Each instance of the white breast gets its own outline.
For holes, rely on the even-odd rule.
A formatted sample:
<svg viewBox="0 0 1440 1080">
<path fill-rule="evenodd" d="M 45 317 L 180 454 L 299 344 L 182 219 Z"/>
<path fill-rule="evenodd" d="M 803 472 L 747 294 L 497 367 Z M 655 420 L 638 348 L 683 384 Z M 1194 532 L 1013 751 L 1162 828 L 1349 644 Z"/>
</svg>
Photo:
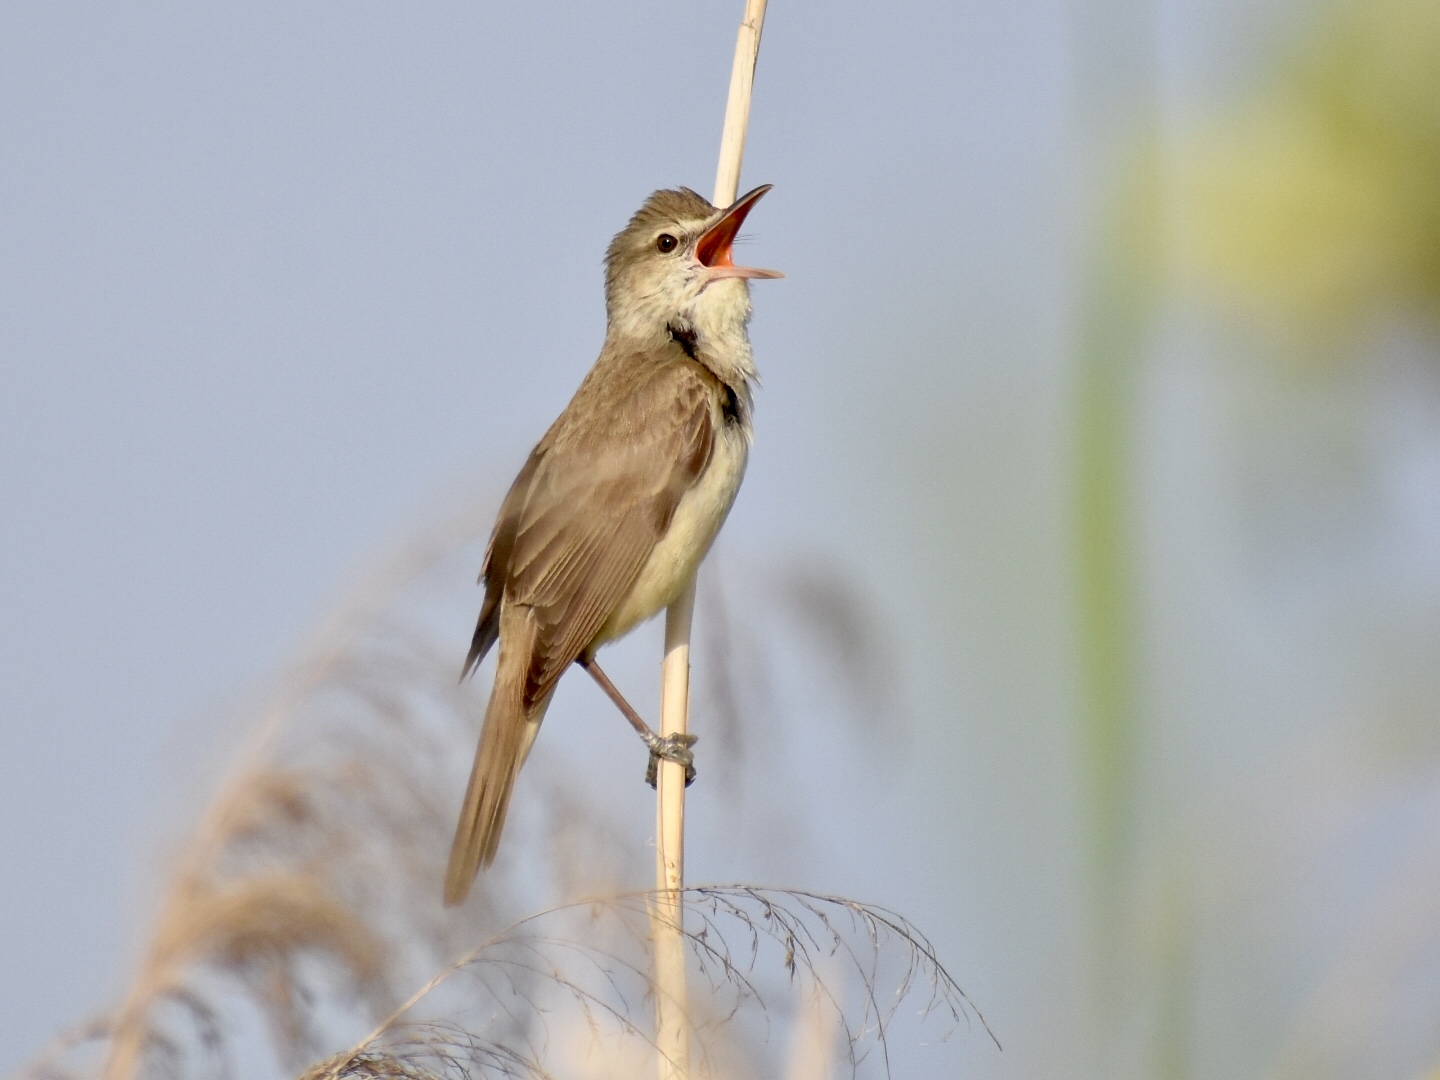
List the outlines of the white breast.
<svg viewBox="0 0 1440 1080">
<path fill-rule="evenodd" d="M 732 506 L 744 474 L 748 455 L 748 442 L 739 425 L 727 422 L 716 409 L 715 442 L 710 463 L 695 485 L 680 499 L 668 530 L 654 548 L 629 595 L 607 622 L 597 638 L 597 643 L 616 639 L 671 604 L 704 558 Z"/>
</svg>

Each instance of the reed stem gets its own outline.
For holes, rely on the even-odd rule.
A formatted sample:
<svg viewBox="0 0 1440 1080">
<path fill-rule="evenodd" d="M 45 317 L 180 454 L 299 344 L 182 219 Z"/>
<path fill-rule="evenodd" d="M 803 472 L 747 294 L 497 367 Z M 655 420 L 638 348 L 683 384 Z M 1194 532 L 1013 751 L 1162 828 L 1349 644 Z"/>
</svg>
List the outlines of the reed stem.
<svg viewBox="0 0 1440 1080">
<path fill-rule="evenodd" d="M 656 895 L 652 913 L 656 991 L 656 1029 L 660 1080 L 687 1080 L 690 1056 L 683 920 L 685 779 L 683 766 L 662 759 L 657 772 Z M 754 76 L 767 0 L 747 0 L 737 39 L 727 102 L 713 202 L 718 207 L 730 206 L 737 196 L 750 110 Z M 662 735 L 688 733 L 689 655 L 695 598 L 695 582 L 693 578 L 666 612 L 660 727 Z"/>
</svg>

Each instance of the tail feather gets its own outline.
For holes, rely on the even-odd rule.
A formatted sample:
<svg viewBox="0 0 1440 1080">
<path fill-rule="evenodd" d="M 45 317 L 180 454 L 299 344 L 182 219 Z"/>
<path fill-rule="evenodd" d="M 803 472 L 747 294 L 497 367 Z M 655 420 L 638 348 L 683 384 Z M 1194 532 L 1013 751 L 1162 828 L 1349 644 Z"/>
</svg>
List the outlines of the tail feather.
<svg viewBox="0 0 1440 1080">
<path fill-rule="evenodd" d="M 516 776 L 532 742 L 547 700 L 525 709 L 523 690 L 534 644 L 534 632 L 527 616 L 516 612 L 514 627 L 507 625 L 501 641 L 499 662 L 466 795 L 452 846 L 446 878 L 444 900 L 446 907 L 463 903 L 481 867 L 489 867 L 495 858 Z"/>
</svg>

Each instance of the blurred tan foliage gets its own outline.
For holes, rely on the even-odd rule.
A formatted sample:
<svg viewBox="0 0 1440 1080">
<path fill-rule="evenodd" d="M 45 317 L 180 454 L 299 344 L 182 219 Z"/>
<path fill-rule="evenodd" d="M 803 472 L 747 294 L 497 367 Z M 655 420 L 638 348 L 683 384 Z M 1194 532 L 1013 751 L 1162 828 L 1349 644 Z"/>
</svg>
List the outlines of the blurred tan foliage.
<svg viewBox="0 0 1440 1080">
<path fill-rule="evenodd" d="M 475 507 L 421 533 L 358 584 L 255 716 L 253 740 L 179 855 L 131 986 L 117 1009 L 61 1039 L 21 1076 L 55 1079 L 294 1075 L 318 1059 L 313 1076 L 630 1075 L 656 1052 L 648 1031 L 652 996 L 644 896 L 621 893 L 648 878 L 644 838 L 624 836 L 615 816 L 542 742 L 527 770 L 527 797 L 517 803 L 511 842 L 462 908 L 443 909 L 439 894 L 458 799 L 478 732 L 486 681 L 457 683 L 459 648 L 438 636 L 446 605 L 458 602 L 453 583 L 469 578 L 488 514 Z M 813 1071 L 816 1055 L 859 1076 L 870 1044 L 888 1061 L 885 1033 L 910 988 L 930 987 L 929 1005 L 958 1022 L 970 1008 L 922 935 L 897 915 L 835 898 L 742 888 L 694 891 L 686 940 L 704 987 L 689 1015 L 704 1076 L 770 1075 L 769 1027 L 779 1024 L 792 1035 L 789 1056 Z M 838 681 L 864 721 L 887 674 L 880 648 L 867 646 L 865 608 L 836 571 L 833 579 L 813 567 L 777 569 L 776 610 L 846 677 Z M 722 595 L 702 613 L 701 640 L 720 646 L 702 707 L 716 722 L 708 766 L 735 773 L 753 712 L 766 710 L 766 690 L 736 670 L 769 650 L 731 621 Z M 825 1003 L 772 1016 L 770 1004 L 808 995 Z"/>
</svg>

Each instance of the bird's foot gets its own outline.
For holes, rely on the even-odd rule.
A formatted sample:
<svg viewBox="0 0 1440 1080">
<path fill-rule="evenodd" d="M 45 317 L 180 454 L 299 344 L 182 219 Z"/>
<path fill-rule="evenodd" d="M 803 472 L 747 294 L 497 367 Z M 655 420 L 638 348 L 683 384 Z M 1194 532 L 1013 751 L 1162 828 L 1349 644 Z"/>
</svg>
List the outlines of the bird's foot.
<svg viewBox="0 0 1440 1080">
<path fill-rule="evenodd" d="M 658 763 L 662 759 L 682 765 L 685 769 L 685 783 L 687 787 L 693 783 L 696 775 L 692 748 L 698 739 L 697 735 L 676 733 L 662 737 L 651 732 L 645 740 L 650 752 L 645 781 L 653 788 L 657 787 L 658 777 Z"/>
</svg>

